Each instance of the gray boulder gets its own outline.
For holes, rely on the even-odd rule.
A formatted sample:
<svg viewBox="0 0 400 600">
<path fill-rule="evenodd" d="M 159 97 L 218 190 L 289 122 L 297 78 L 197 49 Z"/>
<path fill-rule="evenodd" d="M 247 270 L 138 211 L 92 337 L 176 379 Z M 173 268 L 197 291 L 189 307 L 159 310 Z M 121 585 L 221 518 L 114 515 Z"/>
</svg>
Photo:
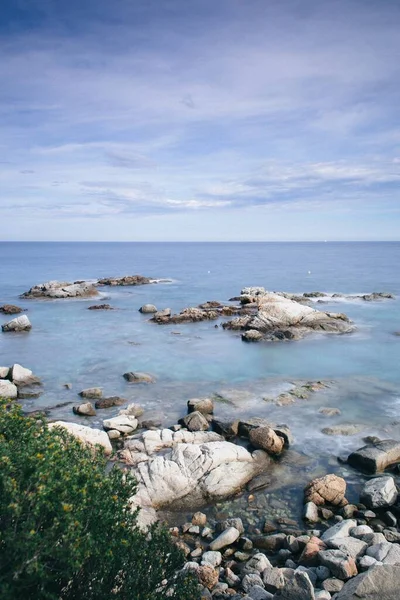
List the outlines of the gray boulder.
<svg viewBox="0 0 400 600">
<path fill-rule="evenodd" d="M 364 573 L 347 582 L 339 593 L 335 596 L 335 600 L 399 600 L 400 578 L 400 566 L 382 565 L 384 566 L 374 566 Z"/>
<path fill-rule="evenodd" d="M 74 423 L 61 421 L 57 421 L 49 424 L 49 429 L 56 428 L 61 428 L 65 429 L 73 436 L 86 445 L 93 446 L 101 446 L 103 449 L 105 454 L 108 455 L 112 453 L 112 447 L 108 436 L 105 431 L 88 427 Z"/>
<path fill-rule="evenodd" d="M 240 536 L 240 532 L 234 527 L 230 527 L 223 531 L 216 539 L 211 542 L 210 546 L 210 550 L 215 551 L 219 550 L 234 543 Z"/>
<path fill-rule="evenodd" d="M 123 375 L 123 378 L 130 383 L 153 383 L 155 382 L 155 378 L 151 375 L 147 373 L 139 372 L 128 372 Z"/>
<path fill-rule="evenodd" d="M 362 490 L 360 497 L 361 502 L 370 508 L 374 508 L 387 507 L 392 505 L 396 502 L 398 494 L 396 486 L 393 477 L 389 476 L 383 476 L 367 481 Z"/>
<path fill-rule="evenodd" d="M 145 304 L 138 310 L 143 314 L 148 314 L 157 313 L 157 309 L 155 305 L 151 304 Z"/>
<path fill-rule="evenodd" d="M 84 416 L 95 416 L 96 412 L 93 406 L 90 402 L 88 402 L 82 404 L 78 406 L 74 406 L 72 411 L 76 414 Z"/>
<path fill-rule="evenodd" d="M 133 432 L 138 427 L 138 422 L 136 418 L 132 416 L 120 415 L 103 421 L 103 426 L 105 430 L 116 430 L 123 434 L 128 434 Z"/>
<path fill-rule="evenodd" d="M 7 380 L 0 380 L 0 398 L 5 399 L 13 399 L 17 398 L 18 392 L 16 385 L 11 382 Z"/>
<path fill-rule="evenodd" d="M 382 472 L 389 466 L 400 462 L 400 442 L 390 439 L 368 444 L 349 455 L 348 460 L 348 464 L 357 469 L 367 473 L 377 473 Z"/>
<path fill-rule="evenodd" d="M 83 390 L 78 394 L 83 398 L 94 399 L 101 398 L 102 396 L 102 388 L 98 387 L 93 387 L 95 388 L 88 388 Z"/>
<path fill-rule="evenodd" d="M 8 322 L 2 325 L 2 332 L 14 332 L 29 331 L 32 327 L 31 323 L 26 315 L 22 315 L 22 316 L 15 318 Z"/>
<path fill-rule="evenodd" d="M 180 420 L 179 423 L 183 425 L 190 431 L 205 431 L 209 428 L 209 424 L 205 416 L 200 412 L 196 411 L 190 413 Z"/>
<path fill-rule="evenodd" d="M 189 400 L 187 404 L 188 408 L 188 412 L 193 412 L 197 411 L 204 414 L 212 414 L 214 410 L 214 404 L 212 398 L 194 398 Z"/>
<path fill-rule="evenodd" d="M 307 573 L 299 571 L 293 574 L 293 576 L 287 579 L 284 587 L 279 590 L 274 596 L 274 600 L 315 600 L 314 588 Z"/>
</svg>

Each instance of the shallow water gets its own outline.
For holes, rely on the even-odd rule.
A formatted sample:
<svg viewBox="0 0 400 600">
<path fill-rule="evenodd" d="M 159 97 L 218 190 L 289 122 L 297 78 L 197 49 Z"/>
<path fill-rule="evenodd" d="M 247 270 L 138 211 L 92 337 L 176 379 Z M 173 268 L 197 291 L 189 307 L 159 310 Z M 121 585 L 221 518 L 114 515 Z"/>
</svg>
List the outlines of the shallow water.
<svg viewBox="0 0 400 600">
<path fill-rule="evenodd" d="M 184 415 L 187 398 L 213 393 L 231 393 L 237 400 L 232 404 L 217 404 L 217 415 L 264 416 L 291 427 L 295 438 L 294 450 L 310 458 L 310 462 L 301 468 L 279 468 L 284 490 L 299 489 L 305 480 L 332 462 L 331 469 L 344 470 L 331 458 L 360 446 L 364 435 L 400 436 L 396 422 L 400 411 L 400 338 L 392 334 L 400 328 L 400 303 L 397 299 L 371 303 L 341 299 L 315 306 L 324 310 L 346 312 L 358 328 L 354 334 L 339 336 L 314 336 L 295 343 L 244 344 L 236 333 L 215 328 L 215 322 L 167 326 L 152 325 L 137 309 L 144 303 L 154 303 L 159 309 L 169 307 L 176 311 L 209 300 L 226 301 L 247 285 L 263 285 L 266 289 L 300 293 L 315 290 L 350 294 L 384 291 L 400 294 L 398 271 L 400 243 L 307 243 L 177 244 L 137 243 L 106 244 L 0 243 L 0 303 L 16 303 L 28 309 L 33 328 L 28 334 L 0 334 L 0 365 L 8 365 L 17 362 L 32 369 L 43 381 L 43 395 L 38 399 L 23 402 L 26 410 L 50 407 L 63 402 L 78 402 L 77 392 L 86 387 L 102 386 L 105 395 L 121 395 L 142 405 L 166 426 Z M 69 281 L 139 273 L 154 278 L 171 278 L 171 282 L 133 288 L 102 288 L 102 299 L 45 301 L 19 300 L 17 296 L 35 284 L 53 279 Z M 262 399 L 297 379 L 334 381 L 330 388 L 289 406 L 277 407 Z M 348 422 L 366 424 L 366 430 L 355 436 L 327 436 L 321 433 L 322 427 Z M 128 370 L 151 372 L 158 379 L 153 386 L 129 386 L 121 375 Z M 320 406 L 340 407 L 342 415 L 328 419 L 317 412 Z M 87 307 L 105 299 L 118 311 L 88 311 Z M 69 405 L 51 412 L 54 418 L 75 419 Z M 112 415 L 111 411 L 101 411 L 89 423 L 100 425 L 103 414 Z M 71 391 L 63 387 L 64 383 L 72 383 Z M 10 319 L 2 315 L 1 323 Z M 235 502 L 247 501 L 244 496 Z"/>
</svg>

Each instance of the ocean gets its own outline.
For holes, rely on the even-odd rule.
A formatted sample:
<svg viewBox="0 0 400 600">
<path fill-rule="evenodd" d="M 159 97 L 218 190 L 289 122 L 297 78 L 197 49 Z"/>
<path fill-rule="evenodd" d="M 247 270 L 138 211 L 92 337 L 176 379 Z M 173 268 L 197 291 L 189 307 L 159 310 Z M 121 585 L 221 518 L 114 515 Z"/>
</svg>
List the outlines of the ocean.
<svg viewBox="0 0 400 600">
<path fill-rule="evenodd" d="M 146 417 L 169 427 L 184 415 L 188 398 L 213 394 L 222 400 L 216 404 L 216 416 L 227 417 L 261 416 L 289 426 L 293 433 L 292 462 L 283 460 L 268 491 L 260 493 L 261 511 L 265 511 L 265 500 L 275 489 L 281 498 L 296 492 L 313 475 L 331 470 L 346 473 L 357 489 L 360 477 L 337 463 L 337 457 L 361 446 L 364 435 L 400 436 L 400 337 L 393 334 L 400 329 L 400 282 L 399 277 L 400 243 L 325 243 L 0 243 L 0 304 L 14 303 L 26 308 L 33 327 L 28 334 L 0 334 L 0 365 L 8 366 L 16 362 L 31 369 L 43 381 L 42 394 L 38 399 L 23 401 L 24 410 L 46 409 L 69 402 L 66 406 L 50 411 L 50 418 L 74 420 L 100 427 L 102 416 L 84 418 L 73 415 L 71 406 L 79 401 L 78 391 L 87 387 L 101 386 L 106 396 L 119 395 L 144 406 Z M 268 290 L 300 293 L 314 291 L 350 294 L 391 291 L 397 299 L 372 302 L 339 298 L 315 307 L 334 312 L 345 312 L 355 323 L 357 330 L 349 335 L 316 335 L 297 342 L 244 344 L 237 333 L 224 330 L 211 322 L 166 326 L 155 325 L 137 311 L 142 304 L 151 303 L 162 309 L 168 307 L 175 312 L 211 300 L 227 301 L 246 286 L 263 286 Z M 19 299 L 19 295 L 35 284 L 51 280 L 71 281 L 138 274 L 171 281 L 137 287 L 101 288 L 101 299 L 40 301 Z M 273 405 L 267 400 L 287 388 L 289 382 L 324 380 L 330 387 L 286 407 Z M 157 383 L 147 386 L 129 386 L 121 375 L 127 371 L 145 371 L 155 376 Z M 321 432 L 326 425 L 360 424 L 360 432 L 351 436 L 329 436 Z M 100 301 L 110 303 L 117 311 L 88 311 L 87 307 Z M 338 407 L 342 413 L 328 419 L 317 411 L 324 406 Z M 216 509 L 231 511 L 234 504 L 247 501 L 243 495 Z M 11 318 L 1 315 L 2 324 Z M 71 391 L 63 386 L 71 383 Z"/>
</svg>

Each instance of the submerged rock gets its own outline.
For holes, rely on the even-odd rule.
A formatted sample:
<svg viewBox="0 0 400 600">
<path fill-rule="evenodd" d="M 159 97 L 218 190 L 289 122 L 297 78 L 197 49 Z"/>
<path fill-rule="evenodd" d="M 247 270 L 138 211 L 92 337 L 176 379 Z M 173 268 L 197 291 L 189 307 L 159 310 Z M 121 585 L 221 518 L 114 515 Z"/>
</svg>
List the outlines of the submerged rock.
<svg viewBox="0 0 400 600">
<path fill-rule="evenodd" d="M 98 295 L 98 291 L 93 283 L 82 281 L 78 281 L 73 283 L 67 282 L 51 281 L 46 283 L 34 286 L 28 291 L 22 294 L 20 298 L 33 299 L 47 298 L 52 299 L 79 298 L 91 297 Z"/>
<path fill-rule="evenodd" d="M 146 373 L 140 372 L 128 372 L 123 375 L 123 377 L 130 383 L 153 383 L 155 382 L 155 378 L 151 375 Z"/>
<path fill-rule="evenodd" d="M 139 275 L 134 275 L 132 276 L 127 276 L 116 278 L 105 278 L 98 280 L 98 285 L 111 286 L 135 286 L 149 284 L 153 282 L 150 278 Z"/>
<path fill-rule="evenodd" d="M 163 314 L 164 311 L 155 313 L 151 320 L 152 321 L 158 324 L 174 324 L 196 322 L 207 320 L 214 320 L 219 317 L 219 313 L 215 310 L 203 310 L 196 307 L 186 308 L 178 314 Z"/>
<path fill-rule="evenodd" d="M 100 445 L 103 449 L 105 454 L 108 455 L 112 453 L 112 447 L 108 436 L 105 431 L 88 427 L 74 423 L 61 421 L 57 421 L 49 424 L 49 429 L 60 427 L 65 429 L 85 445 L 94 446 Z"/>
<path fill-rule="evenodd" d="M 112 306 L 108 304 L 100 304 L 96 305 L 93 305 L 89 307 L 88 306 L 88 310 L 114 310 Z"/>
<path fill-rule="evenodd" d="M 81 397 L 86 398 L 92 399 L 101 398 L 102 396 L 102 388 L 98 387 L 93 387 L 95 388 L 89 388 L 82 390 L 79 394 Z"/>
<path fill-rule="evenodd" d="M 116 406 L 121 406 L 127 403 L 129 401 L 126 399 L 122 398 L 118 396 L 113 396 L 111 397 L 101 398 L 95 401 L 95 408 L 98 409 L 103 409 L 110 408 Z"/>
<path fill-rule="evenodd" d="M 1 306 L 0 307 L 0 313 L 7 314 L 5 315 L 19 314 L 25 310 L 27 310 L 14 305 L 6 304 Z"/>
<path fill-rule="evenodd" d="M 351 436 L 356 435 L 363 431 L 368 426 L 361 424 L 345 424 L 339 425 L 323 428 L 322 431 L 325 435 L 336 436 L 336 435 Z"/>
<path fill-rule="evenodd" d="M 2 325 L 2 332 L 14 332 L 29 331 L 32 327 L 31 323 L 26 315 L 21 315 L 23 316 L 17 317 Z"/>
<path fill-rule="evenodd" d="M 204 414 L 212 414 L 214 411 L 214 401 L 210 398 L 194 398 L 189 400 L 187 404 L 188 408 L 188 412 L 192 412 L 197 411 Z"/>
</svg>

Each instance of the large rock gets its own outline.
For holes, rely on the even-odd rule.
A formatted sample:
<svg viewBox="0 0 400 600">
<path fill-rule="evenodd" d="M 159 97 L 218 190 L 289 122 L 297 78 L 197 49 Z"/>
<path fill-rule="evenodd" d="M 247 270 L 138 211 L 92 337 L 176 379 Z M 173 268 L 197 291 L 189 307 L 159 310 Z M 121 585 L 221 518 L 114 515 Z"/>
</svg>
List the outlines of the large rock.
<svg viewBox="0 0 400 600">
<path fill-rule="evenodd" d="M 87 388 L 78 393 L 80 394 L 79 395 L 84 398 L 93 399 L 101 398 L 102 396 L 102 388 L 98 387 L 93 387 L 95 388 Z"/>
<path fill-rule="evenodd" d="M 146 431 L 140 440 L 128 441 L 126 449 L 130 452 L 131 458 L 135 461 L 135 454 L 141 454 L 141 461 L 134 470 L 138 483 L 138 490 L 134 500 L 140 507 L 159 508 L 174 504 L 174 509 L 184 506 L 190 506 L 226 498 L 242 489 L 250 479 L 263 470 L 268 457 L 263 451 L 257 451 L 251 454 L 244 448 L 225 441 L 202 441 L 206 440 L 222 440 L 221 436 L 213 432 L 192 432 L 179 431 L 175 433 L 169 430 Z"/>
<path fill-rule="evenodd" d="M 61 421 L 57 421 L 49 424 L 49 429 L 60 427 L 65 429 L 80 441 L 86 445 L 92 446 L 96 446 L 98 445 L 102 447 L 106 455 L 110 455 L 112 452 L 112 447 L 108 436 L 105 431 L 95 429 L 74 423 Z"/>
<path fill-rule="evenodd" d="M 279 454 L 282 452 L 284 445 L 284 439 L 276 434 L 272 428 L 268 427 L 259 427 L 251 430 L 249 438 L 252 445 L 256 448 L 260 448 L 264 450 L 270 454 L 275 455 Z"/>
<path fill-rule="evenodd" d="M 205 416 L 199 411 L 195 411 L 190 413 L 181 419 L 179 423 L 186 427 L 190 431 L 205 431 L 209 429 L 209 424 Z"/>
<path fill-rule="evenodd" d="M 353 519 L 349 519 L 338 522 L 334 525 L 326 530 L 322 535 L 322 541 L 327 542 L 332 542 L 330 541 L 341 539 L 350 535 L 350 531 L 357 526 L 357 521 Z"/>
<path fill-rule="evenodd" d="M 123 378 L 130 383 L 153 383 L 155 382 L 155 378 L 151 375 L 146 373 L 140 372 L 128 372 L 123 375 Z"/>
<path fill-rule="evenodd" d="M 319 552 L 318 556 L 322 565 L 328 567 L 333 575 L 339 579 L 346 580 L 358 574 L 357 568 L 354 559 L 349 556 L 344 552 L 331 549 L 333 550 L 323 550 Z"/>
<path fill-rule="evenodd" d="M 389 466 L 400 462 L 400 442 L 390 439 L 379 441 L 374 443 L 370 443 L 350 454 L 348 458 L 348 464 L 357 469 L 367 473 L 377 473 L 382 472 Z"/>
<path fill-rule="evenodd" d="M 315 479 L 306 486 L 305 491 L 305 502 L 312 502 L 318 506 L 323 505 L 326 503 L 335 505 L 336 506 L 343 506 L 348 503 L 345 498 L 346 488 L 346 483 L 344 479 L 333 474 L 329 474 L 323 477 Z"/>
<path fill-rule="evenodd" d="M 151 304 L 145 304 L 138 310 L 143 314 L 148 314 L 157 313 L 157 309 L 155 305 Z"/>
<path fill-rule="evenodd" d="M 121 406 L 127 403 L 129 401 L 126 399 L 122 398 L 118 396 L 113 396 L 111 397 L 101 398 L 96 400 L 95 404 L 95 408 L 98 409 L 103 409 L 110 408 L 116 406 Z"/>
<path fill-rule="evenodd" d="M 72 411 L 76 414 L 83 416 L 95 416 L 96 412 L 93 406 L 90 402 L 85 403 L 81 404 L 78 406 L 74 406 Z"/>
<path fill-rule="evenodd" d="M 294 573 L 292 577 L 287 580 L 285 585 L 274 595 L 274 599 L 278 600 L 314 600 L 315 596 L 313 586 L 307 573 L 299 571 Z"/>
<path fill-rule="evenodd" d="M 7 379 L 9 375 L 10 371 L 10 368 L 8 367 L 0 367 L 0 379 Z"/>
<path fill-rule="evenodd" d="M 216 539 L 211 542 L 210 546 L 210 550 L 214 551 L 219 550 L 225 547 L 234 543 L 240 536 L 240 532 L 234 527 L 230 527 L 223 531 Z"/>
<path fill-rule="evenodd" d="M 257 315 L 240 316 L 236 319 L 223 324 L 223 328 L 247 331 L 257 331 L 261 333 L 265 340 L 282 340 L 299 339 L 312 332 L 337 333 L 350 333 L 354 328 L 346 315 L 342 314 L 323 312 L 301 304 L 278 293 L 260 292 L 255 296 Z"/>
<path fill-rule="evenodd" d="M 360 497 L 361 502 L 370 508 L 377 508 L 391 506 L 396 502 L 398 494 L 396 486 L 393 477 L 389 476 L 383 476 L 367 481 L 362 490 Z"/>
<path fill-rule="evenodd" d="M 192 412 L 197 411 L 204 414 L 212 414 L 214 410 L 214 404 L 212 398 L 192 398 L 187 403 L 188 408 L 188 412 Z"/>
<path fill-rule="evenodd" d="M 347 582 L 339 593 L 335 596 L 335 600 L 399 600 L 400 578 L 400 566 L 382 565 L 384 566 L 374 566 L 364 573 Z"/>
<path fill-rule="evenodd" d="M 127 434 L 132 433 L 136 428 L 137 430 L 138 423 L 137 419 L 133 416 L 125 415 L 120 415 L 103 421 L 103 426 L 105 430 L 114 430 L 118 431 L 123 434 Z"/>
<path fill-rule="evenodd" d="M 205 310 L 195 307 L 184 308 L 179 314 L 167 314 L 165 315 L 160 312 L 155 313 L 151 320 L 158 324 L 178 324 L 183 323 L 198 322 L 206 320 L 216 320 L 221 314 L 216 310 Z"/>
<path fill-rule="evenodd" d="M 67 282 L 51 281 L 46 283 L 34 286 L 28 291 L 22 294 L 20 298 L 35 299 L 45 298 L 52 299 L 81 298 L 91 297 L 98 295 L 98 291 L 93 283 L 82 281 L 78 281 L 73 283 Z"/>
<path fill-rule="evenodd" d="M 113 278 L 105 278 L 98 280 L 98 285 L 111 286 L 135 286 L 149 284 L 155 281 L 149 278 L 139 275 L 134 275 L 132 276 L 128 276 Z"/>
<path fill-rule="evenodd" d="M 12 332 L 29 331 L 32 327 L 31 323 L 26 315 L 21 316 L 16 318 L 2 325 L 2 332 Z"/>
<path fill-rule="evenodd" d="M 11 382 L 7 380 L 0 380 L 0 398 L 5 399 L 13 399 L 17 398 L 18 392 L 16 385 Z"/>
<path fill-rule="evenodd" d="M 30 385 L 39 384 L 40 380 L 34 376 L 31 370 L 24 367 L 16 363 L 10 368 L 9 376 L 14 384 L 20 387 Z"/>
</svg>

